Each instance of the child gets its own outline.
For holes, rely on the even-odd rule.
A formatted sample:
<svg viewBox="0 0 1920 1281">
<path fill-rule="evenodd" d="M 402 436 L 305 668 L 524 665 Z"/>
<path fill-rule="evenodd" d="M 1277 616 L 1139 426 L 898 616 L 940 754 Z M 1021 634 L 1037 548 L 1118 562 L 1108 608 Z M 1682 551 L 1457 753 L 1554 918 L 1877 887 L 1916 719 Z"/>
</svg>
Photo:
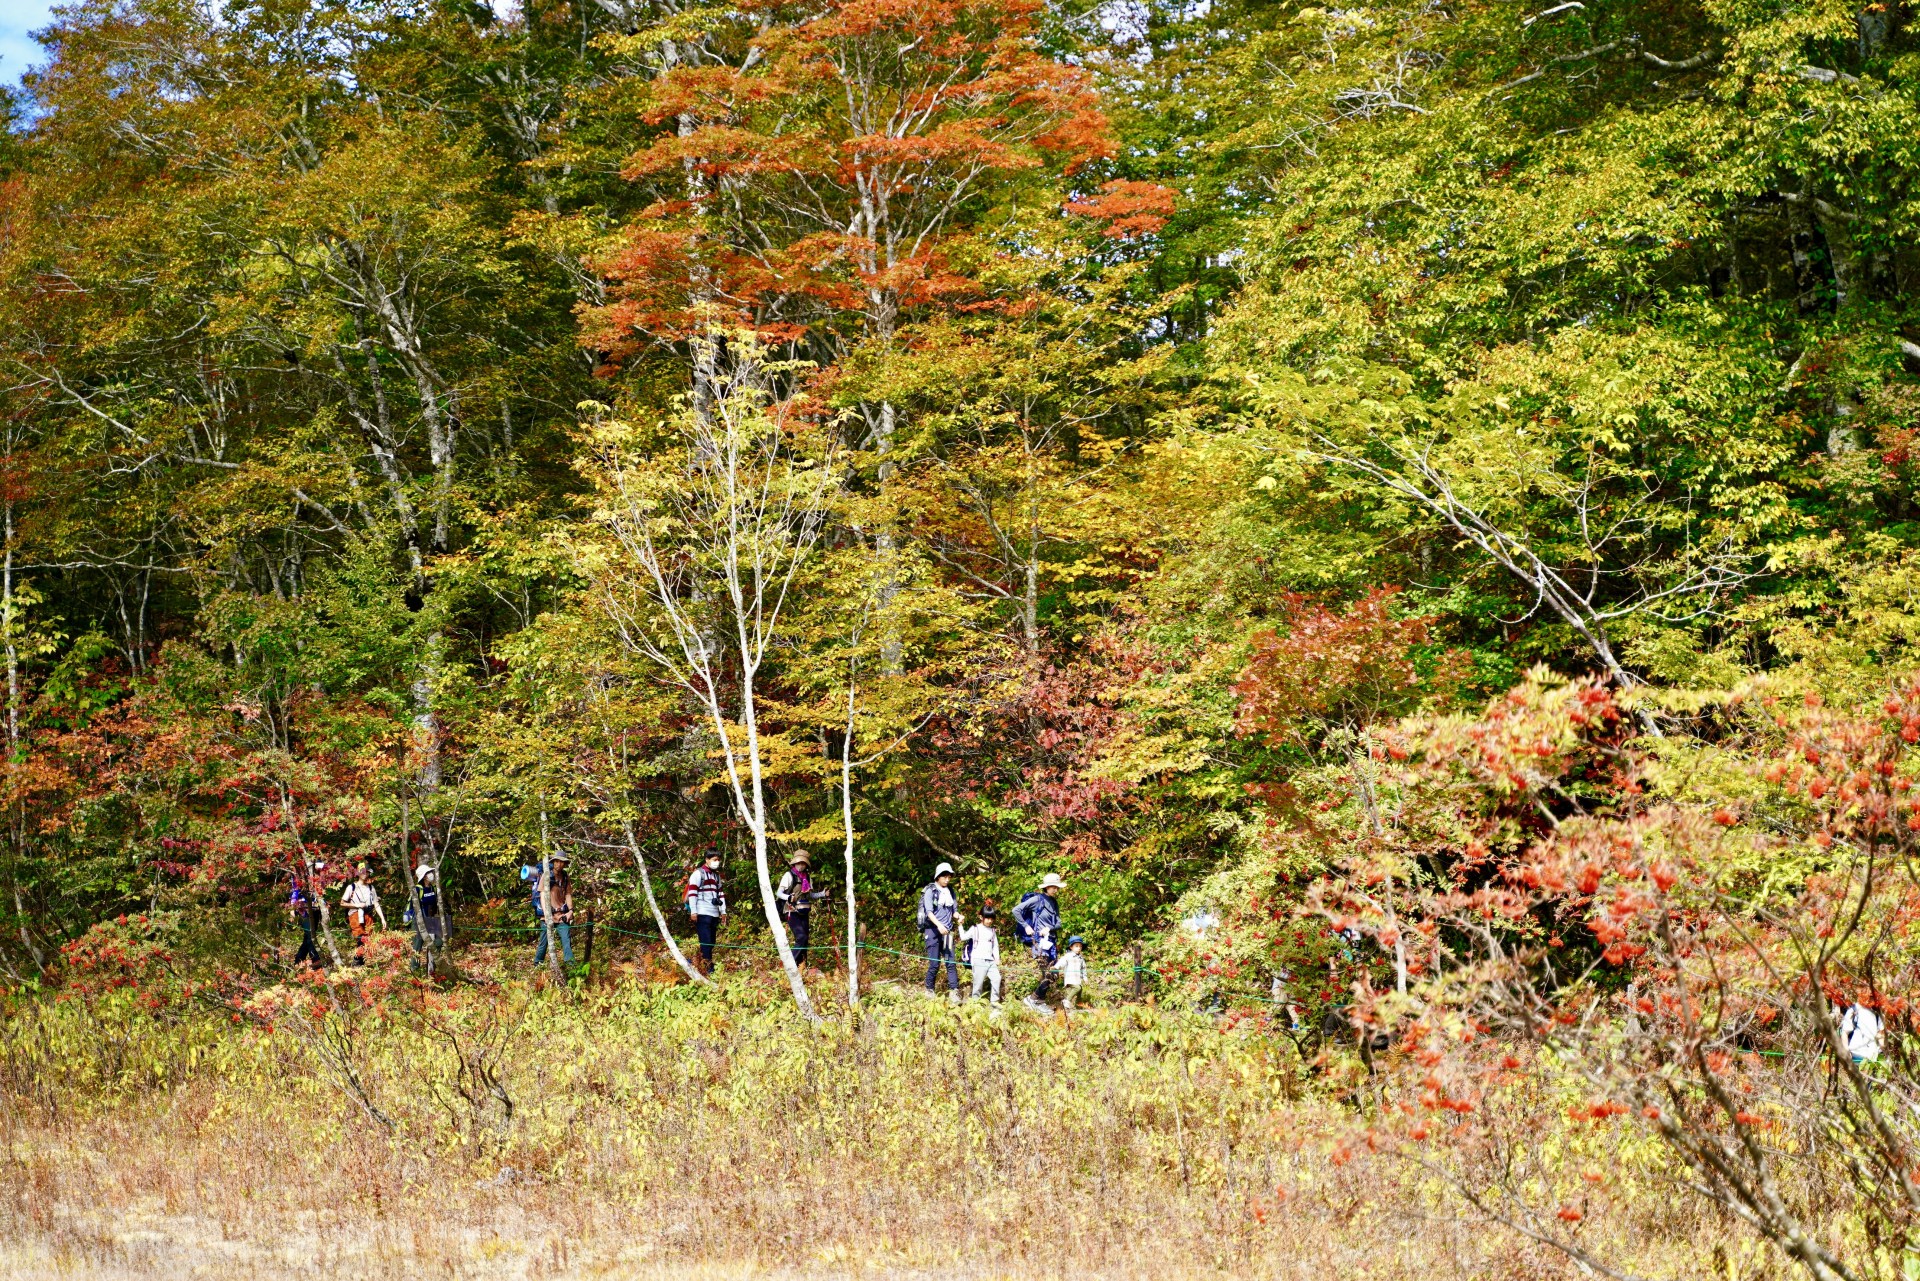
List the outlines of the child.
<svg viewBox="0 0 1920 1281">
<path fill-rule="evenodd" d="M 1075 1003 L 1085 983 L 1086 969 L 1083 937 L 1075 935 L 1068 939 L 1068 948 L 1059 963 L 1063 981 L 1063 1009 L 1070 1012 L 1075 1009 Z"/>
<path fill-rule="evenodd" d="M 991 1004 L 997 1009 L 1001 1002 L 1002 973 L 1000 966 L 1000 951 L 996 928 L 996 910 L 990 906 L 983 909 L 980 920 L 964 934 L 968 962 L 973 970 L 972 999 L 978 999 L 984 986 L 990 986 Z"/>
</svg>

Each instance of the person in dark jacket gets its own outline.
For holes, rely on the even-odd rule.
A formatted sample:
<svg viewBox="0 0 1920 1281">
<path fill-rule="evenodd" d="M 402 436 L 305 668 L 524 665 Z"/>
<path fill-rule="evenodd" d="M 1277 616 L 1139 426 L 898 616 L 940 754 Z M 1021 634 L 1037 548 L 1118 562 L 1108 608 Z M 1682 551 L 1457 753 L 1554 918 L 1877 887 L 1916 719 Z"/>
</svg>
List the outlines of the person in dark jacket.
<svg viewBox="0 0 1920 1281">
<path fill-rule="evenodd" d="M 929 995 L 934 995 L 941 964 L 945 964 L 949 1000 L 959 1001 L 959 980 L 955 944 L 959 923 L 957 900 L 951 888 L 953 869 L 950 864 L 943 862 L 938 865 L 933 882 L 924 888 L 921 894 L 917 919 L 923 935 L 927 965 L 925 988 Z"/>
<path fill-rule="evenodd" d="M 789 934 L 789 942 L 798 963 L 804 964 L 808 960 L 812 907 L 823 895 L 814 889 L 810 876 L 810 856 L 802 850 L 792 857 L 788 871 L 781 877 L 775 896 L 780 914 Z"/>
<path fill-rule="evenodd" d="M 422 861 L 415 870 L 417 887 L 418 911 L 417 931 L 423 948 L 436 950 L 445 948 L 448 938 L 448 928 L 443 909 L 438 872 L 431 864 Z"/>
<path fill-rule="evenodd" d="M 296 870 L 291 876 L 291 890 L 288 902 L 289 910 L 301 931 L 302 941 L 294 959 L 295 966 L 305 963 L 316 969 L 324 967 L 315 939 L 318 926 L 317 891 L 309 881 L 325 864 L 317 864 L 306 877 Z"/>
<path fill-rule="evenodd" d="M 1049 873 L 1044 877 L 1039 889 L 1024 896 L 1011 914 L 1018 936 L 1030 948 L 1038 969 L 1039 983 L 1034 993 L 1024 1000 L 1031 1008 L 1048 1009 L 1046 1001 L 1059 955 L 1058 946 L 1061 919 L 1057 900 L 1064 883 L 1060 875 Z"/>
</svg>

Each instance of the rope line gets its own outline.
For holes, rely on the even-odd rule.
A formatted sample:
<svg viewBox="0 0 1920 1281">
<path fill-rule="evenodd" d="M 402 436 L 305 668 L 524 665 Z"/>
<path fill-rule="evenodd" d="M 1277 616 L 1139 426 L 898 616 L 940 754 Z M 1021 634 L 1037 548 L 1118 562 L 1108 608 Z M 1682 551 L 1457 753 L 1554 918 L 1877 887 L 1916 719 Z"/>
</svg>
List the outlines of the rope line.
<svg viewBox="0 0 1920 1281">
<path fill-rule="evenodd" d="M 1165 982 L 1166 976 L 1148 966 L 1126 966 L 1122 967 L 1091 967 L 1086 971 L 1089 976 L 1146 975 Z M 526 926 L 485 926 L 461 927 L 460 932 L 468 934 L 545 933 L 544 925 Z M 926 961 L 925 953 L 905 951 L 863 941 L 855 945 L 857 951 L 879 953 L 917 962 Z M 660 939 L 657 931 L 633 931 L 595 921 L 566 923 L 587 925 L 594 929 L 647 941 Z M 778 949 L 774 944 L 745 944 L 715 942 L 715 950 L 735 950 L 777 955 Z M 1254 1002 L 1280 1008 L 1299 1003 L 1258 996 L 1236 994 L 1227 999 L 1233 1002 Z M 815 953 L 838 955 L 844 951 L 844 944 L 793 949 L 798 956 Z M 677 938 L 673 940 L 685 951 L 695 951 L 700 946 L 697 940 Z M 951 964 L 971 970 L 975 968 L 971 962 L 955 957 Z M 943 966 L 949 963 L 944 957 L 937 963 Z"/>
<path fill-rule="evenodd" d="M 544 933 L 545 926 L 486 926 L 482 927 L 461 927 L 460 932 L 470 934 L 501 933 Z M 660 935 L 653 931 L 632 931 L 598 922 L 587 923 L 573 922 L 568 925 L 590 925 L 594 929 L 649 941 L 659 940 Z M 904 951 L 862 941 L 855 945 L 857 950 L 880 953 L 918 961 L 926 959 L 924 953 Z M 1139 973 L 1163 977 L 1149 966 L 1134 967 L 1089 967 L 1087 974 L 1128 974 Z M 717 949 L 752 951 L 777 954 L 778 950 L 774 944 L 747 944 L 716 942 L 712 945 Z M 842 953 L 846 945 L 837 943 L 832 945 L 812 945 L 804 949 L 791 949 L 797 953 Z M 677 937 L 673 940 L 685 950 L 693 950 L 701 946 L 696 939 Z M 953 964 L 972 969 L 972 962 L 956 957 Z M 943 957 L 939 964 L 948 963 Z"/>
<path fill-rule="evenodd" d="M 506 933 L 544 933 L 545 926 L 483 926 L 461 927 L 461 932 L 469 934 Z M 1147 975 L 1164 980 L 1165 976 L 1148 966 L 1089 968 L 1088 975 Z M 917 962 L 926 960 L 924 953 L 909 952 L 863 942 L 855 944 L 856 950 L 881 953 Z M 658 931 L 632 931 L 598 922 L 584 922 L 589 927 L 648 941 L 660 938 Z M 1279 1000 L 1248 994 L 1235 994 L 1225 999 L 1230 1003 L 1252 1002 L 1281 1008 L 1300 1005 L 1300 1002 Z M 737 950 L 777 954 L 778 948 L 771 944 L 716 943 L 712 945 L 718 950 Z M 838 955 L 844 950 L 844 945 L 836 944 L 831 946 L 811 946 L 805 949 L 794 949 L 796 954 L 823 953 Z M 686 951 L 696 950 L 700 945 L 696 939 L 674 939 Z M 1754 1053 L 1770 1057 L 1785 1057 L 1785 1051 L 1761 1050 Z M 952 963 L 967 969 L 975 968 L 970 962 L 956 958 Z M 939 963 L 944 966 L 947 962 L 943 957 Z"/>
</svg>

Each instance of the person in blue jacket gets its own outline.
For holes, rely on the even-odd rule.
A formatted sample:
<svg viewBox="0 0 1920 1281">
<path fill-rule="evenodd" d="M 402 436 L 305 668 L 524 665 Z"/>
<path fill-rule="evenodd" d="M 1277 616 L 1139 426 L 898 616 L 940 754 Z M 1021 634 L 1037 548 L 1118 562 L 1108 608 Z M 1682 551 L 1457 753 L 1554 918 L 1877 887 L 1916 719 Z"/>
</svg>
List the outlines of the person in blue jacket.
<svg viewBox="0 0 1920 1281">
<path fill-rule="evenodd" d="M 1024 1000 L 1031 1008 L 1048 1009 L 1046 1002 L 1058 956 L 1058 943 L 1061 921 L 1057 898 L 1065 883 L 1058 874 L 1049 873 L 1043 878 L 1039 889 L 1024 896 L 1011 914 L 1016 932 L 1022 943 L 1030 948 L 1038 969 L 1039 982 L 1035 992 Z"/>
</svg>

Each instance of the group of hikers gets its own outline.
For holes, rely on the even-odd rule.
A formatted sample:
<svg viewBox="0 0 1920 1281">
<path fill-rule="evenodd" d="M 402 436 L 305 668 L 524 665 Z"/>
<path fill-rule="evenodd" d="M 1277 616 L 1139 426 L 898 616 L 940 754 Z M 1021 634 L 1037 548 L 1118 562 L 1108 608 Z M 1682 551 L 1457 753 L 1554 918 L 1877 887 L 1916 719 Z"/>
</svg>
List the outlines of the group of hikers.
<svg viewBox="0 0 1920 1281">
<path fill-rule="evenodd" d="M 917 914 L 927 962 L 925 986 L 928 995 L 936 994 L 939 975 L 944 967 L 949 1000 L 960 1000 L 958 966 L 967 964 L 972 970 L 971 996 L 976 1000 L 986 988 L 995 1007 L 1001 1003 L 1003 982 L 997 908 L 990 903 L 984 905 L 977 922 L 966 929 L 953 888 L 954 869 L 943 861 L 936 869 L 934 880 L 921 891 Z M 1061 946 L 1061 916 L 1057 899 L 1065 883 L 1058 874 L 1047 873 L 1036 890 L 1026 893 L 1010 913 L 1015 936 L 1033 959 L 1038 981 L 1034 992 L 1023 1000 L 1031 1007 L 1045 1009 L 1056 972 L 1061 980 L 1063 1009 L 1073 1011 L 1086 980 L 1085 943 L 1079 935 L 1068 936 Z"/>
<path fill-rule="evenodd" d="M 974 924 L 966 928 L 953 885 L 954 868 L 943 861 L 919 896 L 916 923 L 923 940 L 926 962 L 925 991 L 937 996 L 943 968 L 949 1001 L 961 1000 L 960 966 L 972 970 L 971 997 L 977 1000 L 985 989 L 994 1007 L 1002 1004 L 1003 976 L 998 909 L 989 901 Z M 1011 917 L 1016 937 L 1032 956 L 1038 979 L 1036 990 L 1022 1000 L 1031 1007 L 1044 1010 L 1056 975 L 1060 978 L 1062 1008 L 1073 1011 L 1086 981 L 1085 939 L 1075 935 L 1062 940 L 1058 898 L 1065 881 L 1051 872 L 1012 909 Z M 720 925 L 727 912 L 720 850 L 711 848 L 686 879 L 684 905 L 694 922 L 703 970 L 711 973 Z M 776 905 L 794 955 L 804 961 L 811 951 L 812 910 L 828 893 L 812 884 L 810 855 L 796 851 L 775 890 Z"/>
<path fill-rule="evenodd" d="M 302 934 L 294 965 L 307 964 L 317 968 L 324 964 L 318 944 L 325 912 L 319 887 L 327 868 L 325 862 L 315 862 L 303 874 L 292 875 L 288 908 Z M 365 964 L 365 947 L 377 918 L 381 930 L 390 928 L 370 865 L 362 863 L 342 888 L 339 900 L 353 945 L 354 963 Z M 416 946 L 429 950 L 444 947 L 449 936 L 440 893 L 437 869 L 424 862 L 414 869 L 414 885 L 404 919 L 415 930 Z"/>
<path fill-rule="evenodd" d="M 989 900 L 969 927 L 953 887 L 955 871 L 943 861 L 919 896 L 916 918 L 926 958 L 925 991 L 937 996 L 943 969 L 949 1001 L 962 1000 L 960 967 L 971 969 L 971 998 L 987 995 L 998 1008 L 1005 983 L 998 908 Z M 1084 940 L 1078 935 L 1063 938 L 1058 898 L 1065 881 L 1050 872 L 1009 913 L 1018 944 L 1030 954 L 1037 978 L 1035 991 L 1022 999 L 1031 1007 L 1044 1010 L 1057 977 L 1063 1009 L 1074 1010 L 1087 978 Z M 547 963 L 550 945 L 565 965 L 573 966 L 574 901 L 568 854 L 555 850 L 539 867 L 522 867 L 535 924 L 535 965 Z M 686 879 L 683 902 L 695 928 L 702 969 L 711 974 L 721 925 L 728 912 L 720 849 L 709 847 Z M 795 852 L 775 891 L 777 908 L 793 952 L 803 963 L 812 952 L 812 913 L 829 892 L 814 885 L 809 854 Z M 445 946 L 449 933 L 436 867 L 423 861 L 415 870 L 404 922 L 412 927 L 416 949 L 430 953 Z M 389 923 L 369 865 L 361 863 L 340 891 L 339 901 L 353 945 L 354 963 L 363 963 L 375 920 L 384 931 Z M 294 964 L 323 965 L 318 939 L 325 910 L 317 887 L 324 878 L 325 864 L 316 862 L 305 876 L 294 875 L 288 906 L 302 933 Z"/>
</svg>

